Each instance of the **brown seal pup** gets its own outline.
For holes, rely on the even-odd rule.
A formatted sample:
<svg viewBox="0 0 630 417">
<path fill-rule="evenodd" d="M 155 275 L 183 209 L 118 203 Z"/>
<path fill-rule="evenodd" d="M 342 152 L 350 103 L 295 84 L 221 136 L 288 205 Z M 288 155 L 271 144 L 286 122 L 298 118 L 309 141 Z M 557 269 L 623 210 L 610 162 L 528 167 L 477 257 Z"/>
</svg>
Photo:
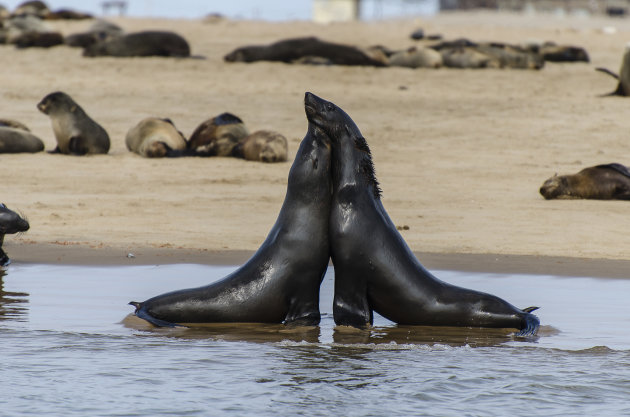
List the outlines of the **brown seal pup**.
<svg viewBox="0 0 630 417">
<path fill-rule="evenodd" d="M 241 140 L 233 150 L 233 156 L 252 161 L 258 161 L 270 163 L 275 162 L 283 162 L 287 161 L 288 147 L 287 139 L 279 133 L 266 130 L 259 130 L 247 136 Z"/>
<path fill-rule="evenodd" d="M 605 96 L 611 96 L 615 95 L 620 96 L 630 96 L 630 45 L 627 45 L 622 60 L 622 64 L 618 75 L 611 71 L 605 68 L 600 67 L 595 69 L 609 75 L 618 80 L 617 89 Z"/>
<path fill-rule="evenodd" d="M 351 46 L 323 41 L 315 37 L 305 37 L 303 38 L 295 38 L 278 41 L 269 45 L 246 46 L 237 49 L 231 52 L 224 57 L 225 62 L 245 62 L 268 61 L 278 61 L 288 63 L 298 60 L 305 57 L 319 57 L 328 60 L 330 64 L 339 65 L 366 66 L 373 66 L 382 67 L 386 65 L 381 60 L 372 58 L 362 50 Z"/>
<path fill-rule="evenodd" d="M 373 310 L 398 324 L 415 325 L 504 328 L 520 329 L 519 335 L 532 335 L 538 330 L 539 320 L 530 313 L 535 307 L 522 310 L 496 296 L 447 284 L 435 277 L 423 267 L 411 251 L 389 217 L 381 202 L 379 186 L 375 176 L 370 150 L 360 131 L 349 116 L 337 106 L 310 93 L 306 93 L 305 101 L 309 122 L 324 131 L 331 140 L 333 197 L 329 219 L 331 255 L 335 270 L 334 319 L 336 324 L 362 327 L 373 324 Z"/>
<path fill-rule="evenodd" d="M 43 151 L 44 147 L 44 144 L 42 140 L 28 131 L 23 129 L 4 126 L 0 126 L 0 153 L 34 153 Z"/>
<path fill-rule="evenodd" d="M 198 156 L 232 156 L 234 149 L 242 139 L 250 134 L 241 119 L 234 115 L 226 112 L 205 121 L 196 128 L 192 134 L 188 142 L 188 150 Z"/>
<path fill-rule="evenodd" d="M 110 140 L 108 134 L 100 125 L 90 118 L 80 106 L 67 94 L 63 92 L 55 92 L 49 94 L 38 103 L 37 108 L 43 113 L 50 117 L 54 133 L 58 144 L 53 153 L 59 152 L 65 154 L 81 155 L 90 154 L 106 154 L 110 147 Z"/>
<path fill-rule="evenodd" d="M 189 325 L 196 323 L 237 322 L 276 323 L 307 325 L 316 325 L 320 322 L 319 301 L 319 288 L 328 266 L 329 254 L 328 227 L 331 193 L 330 162 L 331 156 L 329 139 L 321 130 L 309 123 L 308 131 L 301 143 L 289 173 L 286 196 L 276 222 L 260 248 L 244 265 L 223 279 L 207 286 L 163 294 L 141 303 L 131 302 L 136 308 L 135 314 L 157 326 Z"/>
<path fill-rule="evenodd" d="M 610 163 L 586 168 L 575 174 L 571 175 L 556 175 L 546 180 L 540 188 L 540 194 L 546 199 L 609 199 L 630 200 L 630 172 L 627 167 L 617 163 Z"/>
<path fill-rule="evenodd" d="M 26 231 L 30 228 L 28 221 L 13 211 L 7 208 L 4 204 L 0 203 L 0 266 L 5 266 L 9 264 L 10 260 L 9 258 L 2 248 L 5 234 L 13 234 Z"/>
<path fill-rule="evenodd" d="M 115 37 L 94 43 L 86 47 L 83 52 L 83 56 L 90 57 L 106 56 L 117 57 L 143 57 L 152 56 L 175 57 L 190 57 L 190 48 L 188 42 L 181 36 L 173 32 L 167 31 L 143 31 Z"/>
<path fill-rule="evenodd" d="M 129 150 L 142 156 L 151 158 L 156 157 L 175 156 L 174 151 L 181 151 L 185 150 L 187 145 L 184 136 L 176 128 L 171 120 L 153 117 L 149 117 L 142 120 L 127 132 L 125 140 L 126 145 Z"/>
</svg>

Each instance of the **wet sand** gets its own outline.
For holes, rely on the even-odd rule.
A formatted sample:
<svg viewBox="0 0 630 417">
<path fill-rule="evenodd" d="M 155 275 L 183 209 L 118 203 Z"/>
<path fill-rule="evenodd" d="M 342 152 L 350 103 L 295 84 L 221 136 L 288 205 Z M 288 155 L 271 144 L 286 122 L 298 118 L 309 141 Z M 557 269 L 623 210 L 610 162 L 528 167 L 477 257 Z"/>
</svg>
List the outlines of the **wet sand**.
<svg viewBox="0 0 630 417">
<path fill-rule="evenodd" d="M 113 142 L 110 154 L 83 158 L 42 153 L 33 155 L 0 155 L 4 204 L 27 215 L 32 230 L 20 236 L 7 236 L 4 247 L 15 262 L 109 263 L 240 263 L 258 247 L 273 224 L 283 202 L 290 162 L 270 165 L 227 158 L 148 160 L 127 152 L 123 141 L 126 131 L 146 116 L 170 117 L 187 137 L 204 120 L 227 110 L 243 118 L 250 130 L 271 129 L 287 135 L 291 162 L 306 129 L 302 95 L 308 90 L 338 104 L 352 116 L 371 146 L 385 206 L 395 224 L 410 226 L 401 234 L 428 268 L 484 271 L 624 277 L 630 263 L 628 202 L 614 201 L 546 201 L 537 193 L 541 183 L 554 173 L 574 173 L 587 166 L 613 162 L 630 164 L 627 141 L 629 98 L 598 97 L 615 89 L 615 80 L 594 70 L 599 65 L 618 71 L 625 44 L 630 40 L 630 20 L 542 15 L 533 16 L 487 13 L 454 13 L 430 18 L 320 26 L 309 22 L 270 23 L 249 21 L 223 21 L 211 24 L 202 21 L 113 19 L 126 30 L 174 29 L 189 40 L 193 54 L 206 56 L 206 60 L 151 58 L 82 58 L 80 50 L 65 47 L 19 50 L 3 45 L 3 106 L 0 117 L 18 119 L 44 140 L 48 151 L 56 146 L 49 119 L 34 107 L 43 96 L 58 89 L 68 93 L 107 130 Z M 462 36 L 473 40 L 514 42 L 549 41 L 586 47 L 591 63 L 547 64 L 543 70 L 481 70 L 326 67 L 289 65 L 279 63 L 227 64 L 221 58 L 236 47 L 313 34 L 323 39 L 363 46 L 382 44 L 395 49 L 415 45 L 408 35 L 417 27 L 451 40 Z M 64 35 L 84 30 L 91 22 L 52 22 Z"/>
</svg>

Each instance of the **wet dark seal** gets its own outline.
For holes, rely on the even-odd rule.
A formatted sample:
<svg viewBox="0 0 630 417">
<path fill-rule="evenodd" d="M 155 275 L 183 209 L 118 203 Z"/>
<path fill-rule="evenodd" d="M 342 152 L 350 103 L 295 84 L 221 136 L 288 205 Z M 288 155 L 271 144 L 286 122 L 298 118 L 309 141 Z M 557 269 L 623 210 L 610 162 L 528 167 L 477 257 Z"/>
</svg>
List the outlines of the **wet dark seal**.
<svg viewBox="0 0 630 417">
<path fill-rule="evenodd" d="M 13 234 L 26 231 L 30 228 L 28 221 L 13 211 L 7 208 L 4 204 L 0 203 L 0 266 L 5 266 L 11 263 L 9 258 L 2 248 L 5 234 Z"/>
<path fill-rule="evenodd" d="M 204 287 L 177 291 L 158 296 L 141 303 L 131 302 L 136 308 L 136 315 L 158 326 L 218 322 L 238 322 L 281 323 L 301 325 L 316 325 L 320 322 L 319 301 L 319 288 L 328 264 L 329 257 L 328 226 L 331 192 L 330 167 L 330 145 L 326 136 L 309 122 L 308 132 L 302 141 L 289 174 L 286 196 L 276 222 L 258 251 L 240 268 L 220 281 Z"/>
<path fill-rule="evenodd" d="M 43 98 L 37 106 L 40 111 L 50 117 L 54 133 L 58 144 L 53 153 L 59 153 L 76 155 L 97 154 L 106 154 L 110 147 L 110 140 L 108 134 L 101 126 L 88 116 L 82 108 L 67 94 L 63 92 L 54 92 Z"/>
<path fill-rule="evenodd" d="M 627 167 L 617 163 L 612 163 L 586 168 L 575 174 L 571 175 L 556 175 L 546 180 L 539 190 L 541 195 L 546 199 L 601 199 L 608 200 L 612 199 L 625 200 L 630 200 L 630 172 Z"/>
<path fill-rule="evenodd" d="M 398 324 L 442 326 L 505 328 L 520 329 L 519 335 L 532 335 L 538 330 L 539 320 L 530 313 L 535 307 L 522 310 L 493 295 L 451 285 L 436 278 L 423 267 L 413 254 L 389 217 L 381 202 L 381 192 L 376 178 L 369 148 L 359 129 L 345 112 L 334 104 L 307 93 L 305 100 L 309 122 L 322 129 L 331 139 L 333 194 L 330 218 L 331 255 L 335 270 L 334 319 L 337 324 L 361 327 L 373 324 L 373 310 Z"/>
<path fill-rule="evenodd" d="M 93 43 L 85 48 L 83 52 L 83 56 L 90 57 L 107 56 L 116 57 L 143 57 L 152 56 L 175 57 L 190 57 L 190 47 L 187 41 L 181 36 L 173 32 L 165 31 L 145 31 L 120 36 Z"/>
</svg>

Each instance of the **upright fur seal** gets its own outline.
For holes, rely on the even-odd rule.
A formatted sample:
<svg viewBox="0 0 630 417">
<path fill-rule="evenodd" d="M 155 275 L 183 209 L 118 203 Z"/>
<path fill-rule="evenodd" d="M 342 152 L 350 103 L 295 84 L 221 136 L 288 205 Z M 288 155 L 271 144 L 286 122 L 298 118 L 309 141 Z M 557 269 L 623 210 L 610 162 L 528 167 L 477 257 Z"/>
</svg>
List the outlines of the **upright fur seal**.
<svg viewBox="0 0 630 417">
<path fill-rule="evenodd" d="M 541 195 L 546 199 L 609 199 L 630 200 L 630 172 L 627 167 L 617 163 L 612 163 L 586 168 L 575 174 L 558 176 L 557 174 L 544 182 L 540 189 Z"/>
<path fill-rule="evenodd" d="M 242 139 L 249 135 L 249 133 L 242 120 L 238 117 L 230 113 L 226 112 L 205 121 L 198 126 L 192 134 L 188 142 L 188 150 L 198 156 L 231 156 L 234 149 Z"/>
<path fill-rule="evenodd" d="M 43 151 L 44 147 L 43 141 L 36 136 L 26 130 L 0 125 L 0 153 L 34 153 Z"/>
<path fill-rule="evenodd" d="M 241 139 L 233 151 L 233 156 L 252 161 L 258 161 L 270 163 L 277 162 L 284 162 L 287 160 L 288 146 L 287 139 L 279 133 L 266 130 L 259 130 Z"/>
<path fill-rule="evenodd" d="M 630 96 L 630 45 L 626 47 L 622 60 L 622 64 L 618 75 L 611 71 L 605 68 L 599 67 L 595 69 L 610 75 L 618 81 L 617 89 L 606 95 L 609 96 L 617 95 L 618 96 Z"/>
<path fill-rule="evenodd" d="M 145 157 L 163 157 L 168 156 L 175 151 L 182 151 L 186 149 L 186 141 L 182 134 L 175 127 L 173 123 L 170 119 L 165 119 L 150 117 L 142 120 L 135 126 L 130 129 L 126 135 L 125 142 L 128 149 L 133 152 Z"/>
<path fill-rule="evenodd" d="M 48 115 L 51 119 L 53 130 L 58 144 L 54 152 L 77 155 L 94 154 L 106 154 L 110 147 L 110 140 L 108 134 L 101 126 L 88 116 L 82 108 L 67 94 L 63 92 L 54 92 L 43 98 L 37 106 L 41 112 Z"/>
<path fill-rule="evenodd" d="M 4 204 L 0 203 L 0 266 L 5 266 L 9 264 L 10 260 L 6 253 L 3 251 L 2 246 L 5 234 L 13 234 L 26 231 L 30 228 L 28 221 L 24 219 L 19 215 L 13 211 L 7 208 Z"/>
<path fill-rule="evenodd" d="M 293 323 L 303 325 L 315 325 L 319 323 L 319 288 L 327 267 L 329 258 L 328 227 L 331 193 L 330 164 L 330 143 L 320 129 L 309 123 L 308 132 L 302 141 L 289 174 L 286 196 L 276 222 L 261 246 L 249 261 L 233 273 L 218 282 L 203 287 L 172 292 L 152 298 L 142 303 L 132 302 L 136 309 L 136 315 L 158 326 L 171 326 L 175 324 L 226 322 Z"/>
<path fill-rule="evenodd" d="M 350 117 L 339 107 L 310 93 L 306 93 L 305 103 L 309 122 L 324 131 L 330 138 L 332 150 L 332 167 L 333 197 L 329 222 L 330 226 L 331 255 L 335 271 L 335 289 L 333 311 L 336 324 L 360 327 L 373 324 L 373 310 L 398 324 L 444 326 L 509 328 L 520 329 L 519 335 L 531 335 L 537 331 L 539 320 L 530 313 L 535 307 L 522 310 L 493 295 L 454 286 L 439 280 L 426 270 L 415 257 L 390 219 L 380 200 L 380 193 L 369 148 L 361 133 Z"/>
</svg>

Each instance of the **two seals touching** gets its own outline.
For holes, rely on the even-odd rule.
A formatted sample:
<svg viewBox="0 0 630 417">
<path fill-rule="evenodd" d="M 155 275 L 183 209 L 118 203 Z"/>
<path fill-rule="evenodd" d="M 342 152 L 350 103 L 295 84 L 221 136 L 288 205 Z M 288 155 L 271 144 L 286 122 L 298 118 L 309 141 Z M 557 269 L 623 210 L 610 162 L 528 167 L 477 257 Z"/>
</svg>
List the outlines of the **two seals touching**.
<svg viewBox="0 0 630 417">
<path fill-rule="evenodd" d="M 539 326 L 539 319 L 531 313 L 536 307 L 519 309 L 496 296 L 451 285 L 441 281 L 429 273 L 414 256 L 391 221 L 380 200 L 380 190 L 375 175 L 369 147 L 352 119 L 338 107 L 310 93 L 305 94 L 305 107 L 308 123 L 308 132 L 301 144 L 290 172 L 285 200 L 277 220 L 264 243 L 246 264 L 222 280 L 204 287 L 177 291 L 158 296 L 141 303 L 131 302 L 136 308 L 136 315 L 158 326 L 186 325 L 211 322 L 255 322 L 317 324 L 320 318 L 318 307 L 319 289 L 330 255 L 335 269 L 334 319 L 336 324 L 363 327 L 372 324 L 374 311 L 399 324 L 441 326 L 506 328 L 517 328 L 522 336 L 535 334 Z"/>
<path fill-rule="evenodd" d="M 332 262 L 335 270 L 334 319 L 336 324 L 362 327 L 373 324 L 373 310 L 398 324 L 441 326 L 515 328 L 520 330 L 519 335 L 534 335 L 538 328 L 540 320 L 531 313 L 536 307 L 520 309 L 493 295 L 454 286 L 439 280 L 424 268 L 413 254 L 389 217 L 381 201 L 381 193 L 375 174 L 369 147 L 358 128 L 349 116 L 338 106 L 307 92 L 305 100 L 309 123 L 324 131 L 331 140 L 333 196 L 329 221 Z"/>
<path fill-rule="evenodd" d="M 558 176 L 557 174 L 546 180 L 540 188 L 540 194 L 546 199 L 609 199 L 630 200 L 630 170 L 626 167 L 617 163 L 612 163 L 586 168 L 575 174 Z"/>
<path fill-rule="evenodd" d="M 15 212 L 7 208 L 4 204 L 0 203 L 0 266 L 7 266 L 10 262 L 9 258 L 2 248 L 5 234 L 13 234 L 27 231 L 30 226 L 28 221 Z"/>
<path fill-rule="evenodd" d="M 43 98 L 37 105 L 38 110 L 50 117 L 53 129 L 57 142 L 57 146 L 53 153 L 57 153 L 77 155 L 96 154 L 106 154 L 110 147 L 110 140 L 108 134 L 101 126 L 88 116 L 84 110 L 67 94 L 63 92 L 54 92 Z"/>
<path fill-rule="evenodd" d="M 177 291 L 157 296 L 141 303 L 131 302 L 136 308 L 135 314 L 157 326 L 170 326 L 186 324 L 220 322 L 247 322 L 316 325 L 320 322 L 319 301 L 319 289 L 328 265 L 329 256 L 328 227 L 331 193 L 330 162 L 330 143 L 320 129 L 309 123 L 308 131 L 299 148 L 289 174 L 286 196 L 276 222 L 258 251 L 241 267 L 220 281 L 204 287 Z"/>
</svg>

